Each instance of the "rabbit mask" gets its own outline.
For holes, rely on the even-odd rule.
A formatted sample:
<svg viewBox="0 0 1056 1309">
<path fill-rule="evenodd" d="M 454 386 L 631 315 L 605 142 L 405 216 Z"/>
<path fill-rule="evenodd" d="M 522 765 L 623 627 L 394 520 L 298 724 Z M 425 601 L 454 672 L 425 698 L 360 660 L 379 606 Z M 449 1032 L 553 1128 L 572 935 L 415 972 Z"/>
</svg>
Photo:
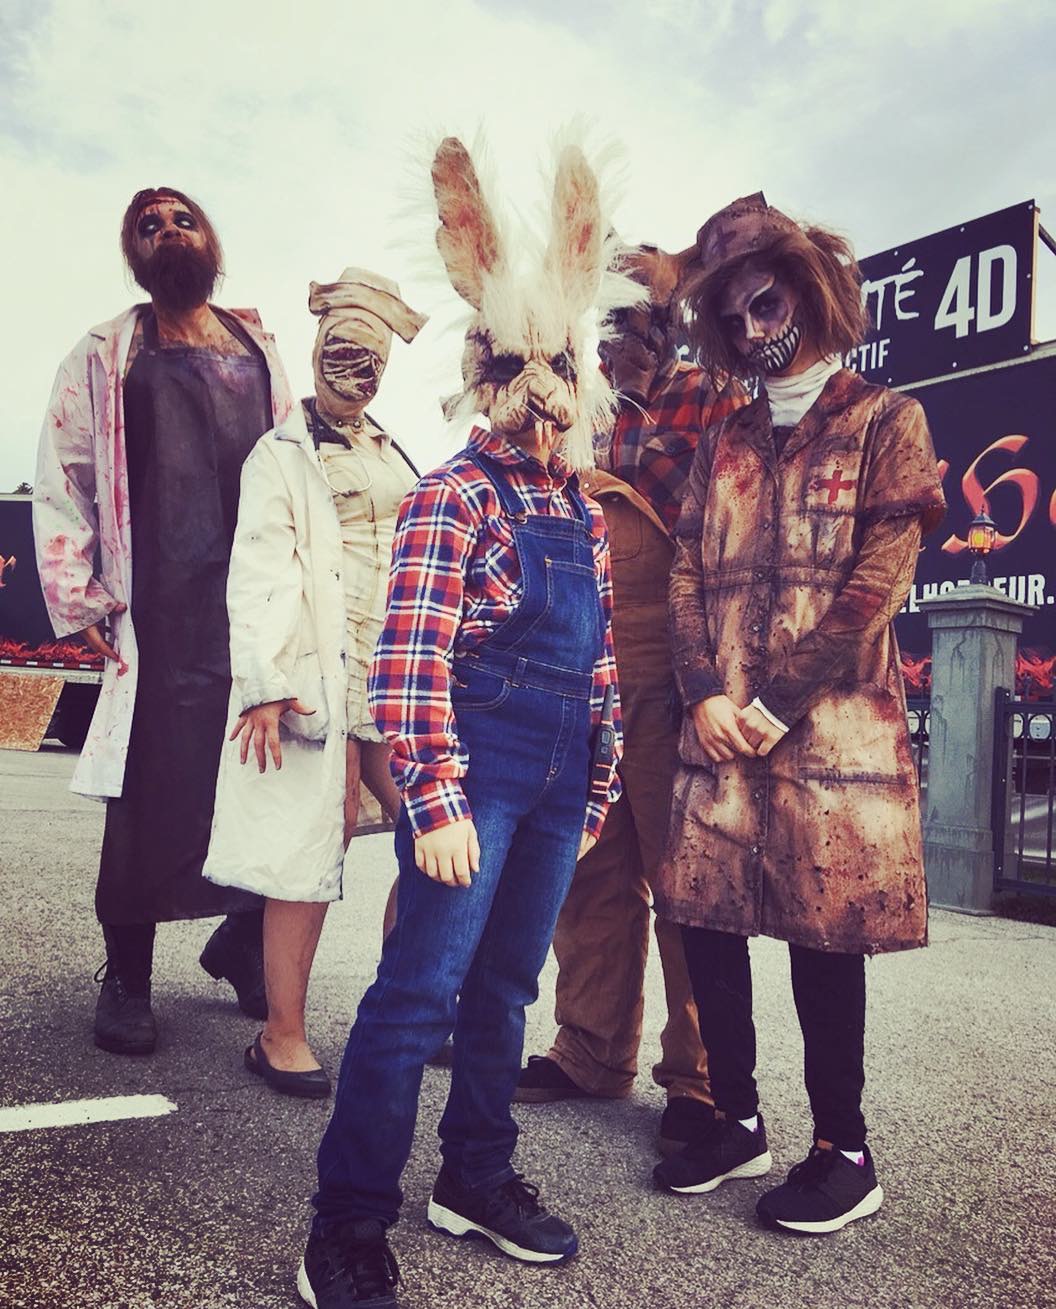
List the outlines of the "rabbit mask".
<svg viewBox="0 0 1056 1309">
<path fill-rule="evenodd" d="M 512 268 L 512 251 L 526 248 L 529 242 L 508 243 L 500 231 L 468 151 L 459 139 L 448 137 L 439 145 L 431 169 L 440 225 L 435 236 L 451 285 L 474 310 L 463 356 L 463 391 L 448 404 L 448 417 L 485 413 L 492 429 L 525 446 L 557 444 L 572 468 L 591 466 L 593 431 L 609 424 L 614 406 L 613 392 L 585 347 L 591 312 L 609 314 L 618 307 L 641 302 L 648 292 L 621 273 L 609 270 L 608 222 L 602 215 L 596 176 L 579 147 L 567 144 L 559 153 L 553 192 L 549 241 L 533 274 L 521 277 Z"/>
</svg>

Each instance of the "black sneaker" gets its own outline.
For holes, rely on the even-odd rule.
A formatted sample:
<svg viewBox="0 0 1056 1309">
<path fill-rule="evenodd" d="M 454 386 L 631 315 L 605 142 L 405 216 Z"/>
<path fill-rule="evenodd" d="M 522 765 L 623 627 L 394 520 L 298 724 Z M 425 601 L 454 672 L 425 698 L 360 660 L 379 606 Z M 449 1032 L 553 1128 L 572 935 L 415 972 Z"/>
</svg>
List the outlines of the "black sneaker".
<svg viewBox="0 0 1056 1309">
<path fill-rule="evenodd" d="M 684 1194 L 711 1192 L 726 1180 L 753 1178 L 766 1174 L 772 1166 L 772 1158 L 768 1148 L 763 1120 L 760 1114 L 756 1131 L 749 1131 L 736 1120 L 716 1116 L 709 1127 L 704 1130 L 682 1150 L 657 1164 L 652 1172 L 657 1187 Z"/>
<path fill-rule="evenodd" d="M 678 1152 L 707 1131 L 714 1120 L 714 1107 L 706 1102 L 680 1094 L 669 1101 L 662 1115 L 659 1130 L 658 1150 L 666 1158 Z"/>
<path fill-rule="evenodd" d="M 145 994 L 131 995 L 119 977 L 111 975 L 103 978 L 94 1018 L 94 1041 L 96 1046 L 108 1052 L 127 1055 L 148 1055 L 154 1052 L 157 1040 L 157 1028 L 150 1004 L 149 985 Z"/>
<path fill-rule="evenodd" d="M 839 1150 L 814 1145 L 804 1162 L 793 1167 L 784 1183 L 763 1195 L 757 1203 L 757 1216 L 765 1225 L 808 1234 L 825 1234 L 838 1231 L 852 1221 L 875 1213 L 883 1202 L 883 1192 L 877 1181 L 873 1160 L 868 1147 L 863 1149 L 864 1165 L 859 1165 L 846 1158 Z"/>
<path fill-rule="evenodd" d="M 434 1230 L 458 1237 L 482 1235 L 508 1255 L 528 1263 L 558 1263 L 577 1253 L 578 1241 L 572 1228 L 556 1216 L 549 1214 L 538 1198 L 538 1189 L 518 1175 L 494 1187 L 471 1189 L 462 1186 L 446 1166 L 441 1168 L 428 1205 L 428 1222 Z"/>
<path fill-rule="evenodd" d="M 266 1021 L 268 1017 L 263 964 L 263 944 L 255 936 L 251 939 L 235 931 L 226 918 L 210 936 L 199 958 L 200 965 L 216 980 L 226 980 L 234 987 L 239 1007 L 243 1013 L 260 1021 Z"/>
<path fill-rule="evenodd" d="M 526 1067 L 522 1070 L 512 1098 L 514 1103 L 549 1103 L 567 1099 L 596 1098 L 573 1081 L 554 1060 L 543 1056 L 529 1056 Z"/>
<path fill-rule="evenodd" d="M 297 1276 L 297 1289 L 303 1301 L 314 1309 L 395 1309 L 397 1302 L 395 1289 L 399 1279 L 397 1261 L 386 1239 L 384 1226 L 379 1220 L 364 1219 L 346 1222 L 329 1235 L 321 1237 L 311 1234 Z"/>
</svg>

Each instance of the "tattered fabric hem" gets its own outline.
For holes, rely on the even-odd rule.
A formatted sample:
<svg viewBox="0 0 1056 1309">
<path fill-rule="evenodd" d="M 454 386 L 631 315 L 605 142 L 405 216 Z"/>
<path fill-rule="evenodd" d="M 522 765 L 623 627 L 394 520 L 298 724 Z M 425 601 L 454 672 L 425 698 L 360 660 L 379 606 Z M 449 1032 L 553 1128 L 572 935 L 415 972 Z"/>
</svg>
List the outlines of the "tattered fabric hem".
<svg viewBox="0 0 1056 1309">
<path fill-rule="evenodd" d="M 316 888 L 311 894 L 299 893 L 295 895 L 290 893 L 294 888 L 276 885 L 265 887 L 262 882 L 252 885 L 248 879 L 241 879 L 212 870 L 203 875 L 207 881 L 217 886 L 250 893 L 263 899 L 271 899 L 297 903 L 333 903 L 343 899 L 343 879 L 339 877 L 336 886 Z"/>
</svg>

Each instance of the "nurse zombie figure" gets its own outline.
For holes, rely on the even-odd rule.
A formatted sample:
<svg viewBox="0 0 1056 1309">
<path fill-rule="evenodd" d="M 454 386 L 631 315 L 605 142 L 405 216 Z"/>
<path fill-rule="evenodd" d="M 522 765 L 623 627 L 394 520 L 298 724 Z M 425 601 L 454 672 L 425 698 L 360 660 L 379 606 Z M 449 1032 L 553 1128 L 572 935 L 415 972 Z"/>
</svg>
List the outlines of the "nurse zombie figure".
<svg viewBox="0 0 1056 1309">
<path fill-rule="evenodd" d="M 437 241 L 451 283 L 473 309 L 463 359 L 465 386 L 451 411 L 486 414 L 492 430 L 473 429 L 466 448 L 424 478 L 403 503 L 396 534 L 386 622 L 375 655 L 369 688 L 376 724 L 393 747 L 393 769 L 404 802 L 395 834 L 400 875 L 396 924 L 385 943 L 377 978 L 364 997 L 345 1053 L 332 1118 L 319 1150 L 315 1219 L 297 1284 L 304 1300 L 320 1309 L 395 1305 L 396 1265 L 385 1236 L 401 1208 L 399 1180 L 411 1148 L 423 1064 L 449 1032 L 455 1033 L 451 1089 L 439 1129 L 443 1162 L 429 1202 L 429 1221 L 441 1233 L 480 1233 L 513 1257 L 538 1264 L 561 1261 L 577 1249 L 573 1229 L 548 1211 L 511 1162 L 518 1131 L 509 1109 L 522 1051 L 524 1020 L 578 856 L 595 841 L 618 786 L 610 766 L 599 790 L 588 795 L 592 737 L 615 674 L 610 625 L 611 588 L 604 518 L 580 491 L 577 471 L 591 460 L 591 436 L 610 410 L 612 396 L 587 352 L 584 329 L 596 307 L 641 299 L 641 287 L 607 271 L 606 231 L 595 175 L 580 150 L 568 146 L 558 159 L 548 248 L 541 263 L 523 276 L 513 260 L 531 243 L 511 240 L 497 223 L 466 148 L 448 137 L 435 154 L 433 180 L 440 221 Z"/>
<path fill-rule="evenodd" d="M 114 1053 L 147 1054 L 158 1036 L 149 993 L 156 923 L 227 914 L 200 956 L 206 971 L 233 984 L 244 1012 L 265 1017 L 260 900 L 239 890 L 218 888 L 202 878 L 230 685 L 226 586 L 242 463 L 262 433 L 286 417 L 292 407 L 288 385 L 274 345 L 254 310 L 224 310 L 208 302 L 223 266 L 219 239 L 203 210 L 179 190 L 161 187 L 135 195 L 122 218 L 121 247 L 129 269 L 151 299 L 92 329 L 61 364 L 41 436 L 33 508 L 39 575 L 57 636 L 78 632 L 106 659 L 101 695 L 71 789 L 108 801 L 95 907 L 106 943 L 106 967 L 95 1015 L 95 1044 Z"/>
<path fill-rule="evenodd" d="M 313 1056 L 305 1035 L 305 1004 L 310 971 L 329 902 L 341 897 L 344 851 L 352 835 L 373 833 L 394 822 L 401 802 L 389 769 L 391 749 L 374 726 L 366 696 L 370 660 L 384 620 L 388 574 L 398 506 L 417 478 L 416 470 L 367 406 L 374 401 L 395 333 L 410 343 L 426 320 L 403 302 L 395 281 L 360 268 L 348 268 L 335 283 L 311 283 L 308 304 L 320 321 L 314 351 L 315 392 L 281 425 L 261 438 L 244 467 L 228 594 L 232 656 L 231 740 L 222 755 L 206 877 L 219 884 L 259 892 L 265 899 L 264 946 L 268 1023 L 244 1056 L 246 1066 L 282 1094 L 317 1099 L 330 1094 L 330 1079 Z"/>
<path fill-rule="evenodd" d="M 761 1176 L 772 1166 L 754 1080 L 755 1046 L 747 937 L 760 933 L 789 942 L 793 991 L 803 1036 L 814 1137 L 806 1159 L 756 1205 L 765 1224 L 823 1234 L 876 1211 L 882 1200 L 862 1115 L 865 955 L 925 945 L 927 918 L 917 781 L 911 756 L 898 651 L 891 623 L 910 590 L 922 535 L 942 520 L 944 504 L 930 435 L 919 402 L 868 382 L 841 366 L 840 356 L 860 342 L 866 328 L 854 259 L 845 241 L 820 228 L 802 228 L 756 195 L 735 202 L 709 220 L 697 236 L 702 275 L 691 294 L 693 339 L 705 367 L 758 382 L 759 397 L 702 434 L 678 526 L 670 596 L 675 668 L 686 708 L 668 848 L 657 879 L 657 913 L 680 924 L 718 1113 L 712 1129 L 654 1170 L 658 1185 L 680 1193 L 706 1193 L 728 1179 Z"/>
</svg>

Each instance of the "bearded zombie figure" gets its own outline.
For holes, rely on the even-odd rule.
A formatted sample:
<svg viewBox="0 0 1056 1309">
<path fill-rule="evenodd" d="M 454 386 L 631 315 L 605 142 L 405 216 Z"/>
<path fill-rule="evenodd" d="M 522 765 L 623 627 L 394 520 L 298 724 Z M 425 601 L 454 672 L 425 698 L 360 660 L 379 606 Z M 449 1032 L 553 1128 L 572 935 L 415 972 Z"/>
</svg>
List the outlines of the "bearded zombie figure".
<svg viewBox="0 0 1056 1309">
<path fill-rule="evenodd" d="M 399 1213 L 399 1176 L 411 1148 L 423 1063 L 454 1030 L 452 1088 L 439 1130 L 443 1163 L 428 1205 L 432 1226 L 456 1236 L 478 1231 L 517 1259 L 558 1263 L 577 1249 L 572 1228 L 548 1212 L 511 1165 L 518 1130 L 509 1109 L 521 1058 L 524 1020 L 579 853 L 593 845 L 619 787 L 611 762 L 591 769 L 591 738 L 615 683 L 608 546 L 601 511 L 582 496 L 576 470 L 590 464 L 592 432 L 611 410 L 612 390 L 586 355 L 591 316 L 642 299 L 642 288 L 610 268 L 597 176 L 576 146 L 559 154 L 550 212 L 550 233 L 540 258 L 525 272 L 513 260 L 529 243 L 512 242 L 500 226 L 466 147 L 449 137 L 435 153 L 432 176 L 440 225 L 436 238 L 451 284 L 472 309 L 463 362 L 464 390 L 448 404 L 450 414 L 484 413 L 491 429 L 473 428 L 465 449 L 425 476 L 403 503 L 396 532 L 387 617 L 374 656 L 369 692 L 376 724 L 393 748 L 393 771 L 403 797 L 395 838 L 400 874 L 396 924 L 385 944 L 377 978 L 361 1003 L 340 1076 L 334 1114 L 320 1147 L 316 1214 L 298 1285 L 306 1302 L 327 1309 L 393 1290 L 396 1266 L 384 1235 Z"/>
<path fill-rule="evenodd" d="M 865 1006 L 864 955 L 924 946 L 928 932 L 917 781 L 911 755 L 898 651 L 891 623 L 909 593 L 923 533 L 941 521 L 944 503 L 927 423 L 918 401 L 872 384 L 842 367 L 840 355 L 859 343 L 865 329 L 856 264 L 845 240 L 821 228 L 799 226 L 756 194 L 714 215 L 698 234 L 699 272 L 690 291 L 691 337 L 705 367 L 758 381 L 758 398 L 703 433 L 677 531 L 670 595 L 675 668 L 685 706 L 668 847 L 657 878 L 657 912 L 680 925 L 717 1109 L 723 1112 L 709 1136 L 656 1167 L 657 1182 L 673 1191 L 708 1192 L 729 1178 L 759 1176 L 772 1166 L 755 1085 L 748 936 L 760 933 L 788 941 L 815 1137 L 806 1160 L 756 1206 L 763 1222 L 806 1233 L 828 1233 L 877 1210 L 882 1201 L 861 1111 Z"/>
<path fill-rule="evenodd" d="M 261 434 L 287 415 L 292 404 L 281 362 L 255 311 L 224 310 L 209 301 L 224 264 L 219 238 L 203 209 L 181 191 L 168 187 L 137 192 L 121 220 L 121 248 L 129 269 L 150 300 L 91 330 L 61 365 L 41 436 L 34 508 L 39 572 L 56 635 L 78 632 L 106 661 L 100 700 L 72 783 L 73 790 L 108 801 L 96 901 L 108 957 L 95 1017 L 95 1044 L 113 1053 L 144 1054 L 154 1050 L 157 1032 L 149 995 L 156 923 L 226 914 L 200 958 L 207 971 L 232 982 L 245 1012 L 265 1016 L 260 900 L 234 888 L 217 888 L 200 876 L 210 833 L 215 783 L 231 685 L 225 591 L 243 461 Z"/>
</svg>

